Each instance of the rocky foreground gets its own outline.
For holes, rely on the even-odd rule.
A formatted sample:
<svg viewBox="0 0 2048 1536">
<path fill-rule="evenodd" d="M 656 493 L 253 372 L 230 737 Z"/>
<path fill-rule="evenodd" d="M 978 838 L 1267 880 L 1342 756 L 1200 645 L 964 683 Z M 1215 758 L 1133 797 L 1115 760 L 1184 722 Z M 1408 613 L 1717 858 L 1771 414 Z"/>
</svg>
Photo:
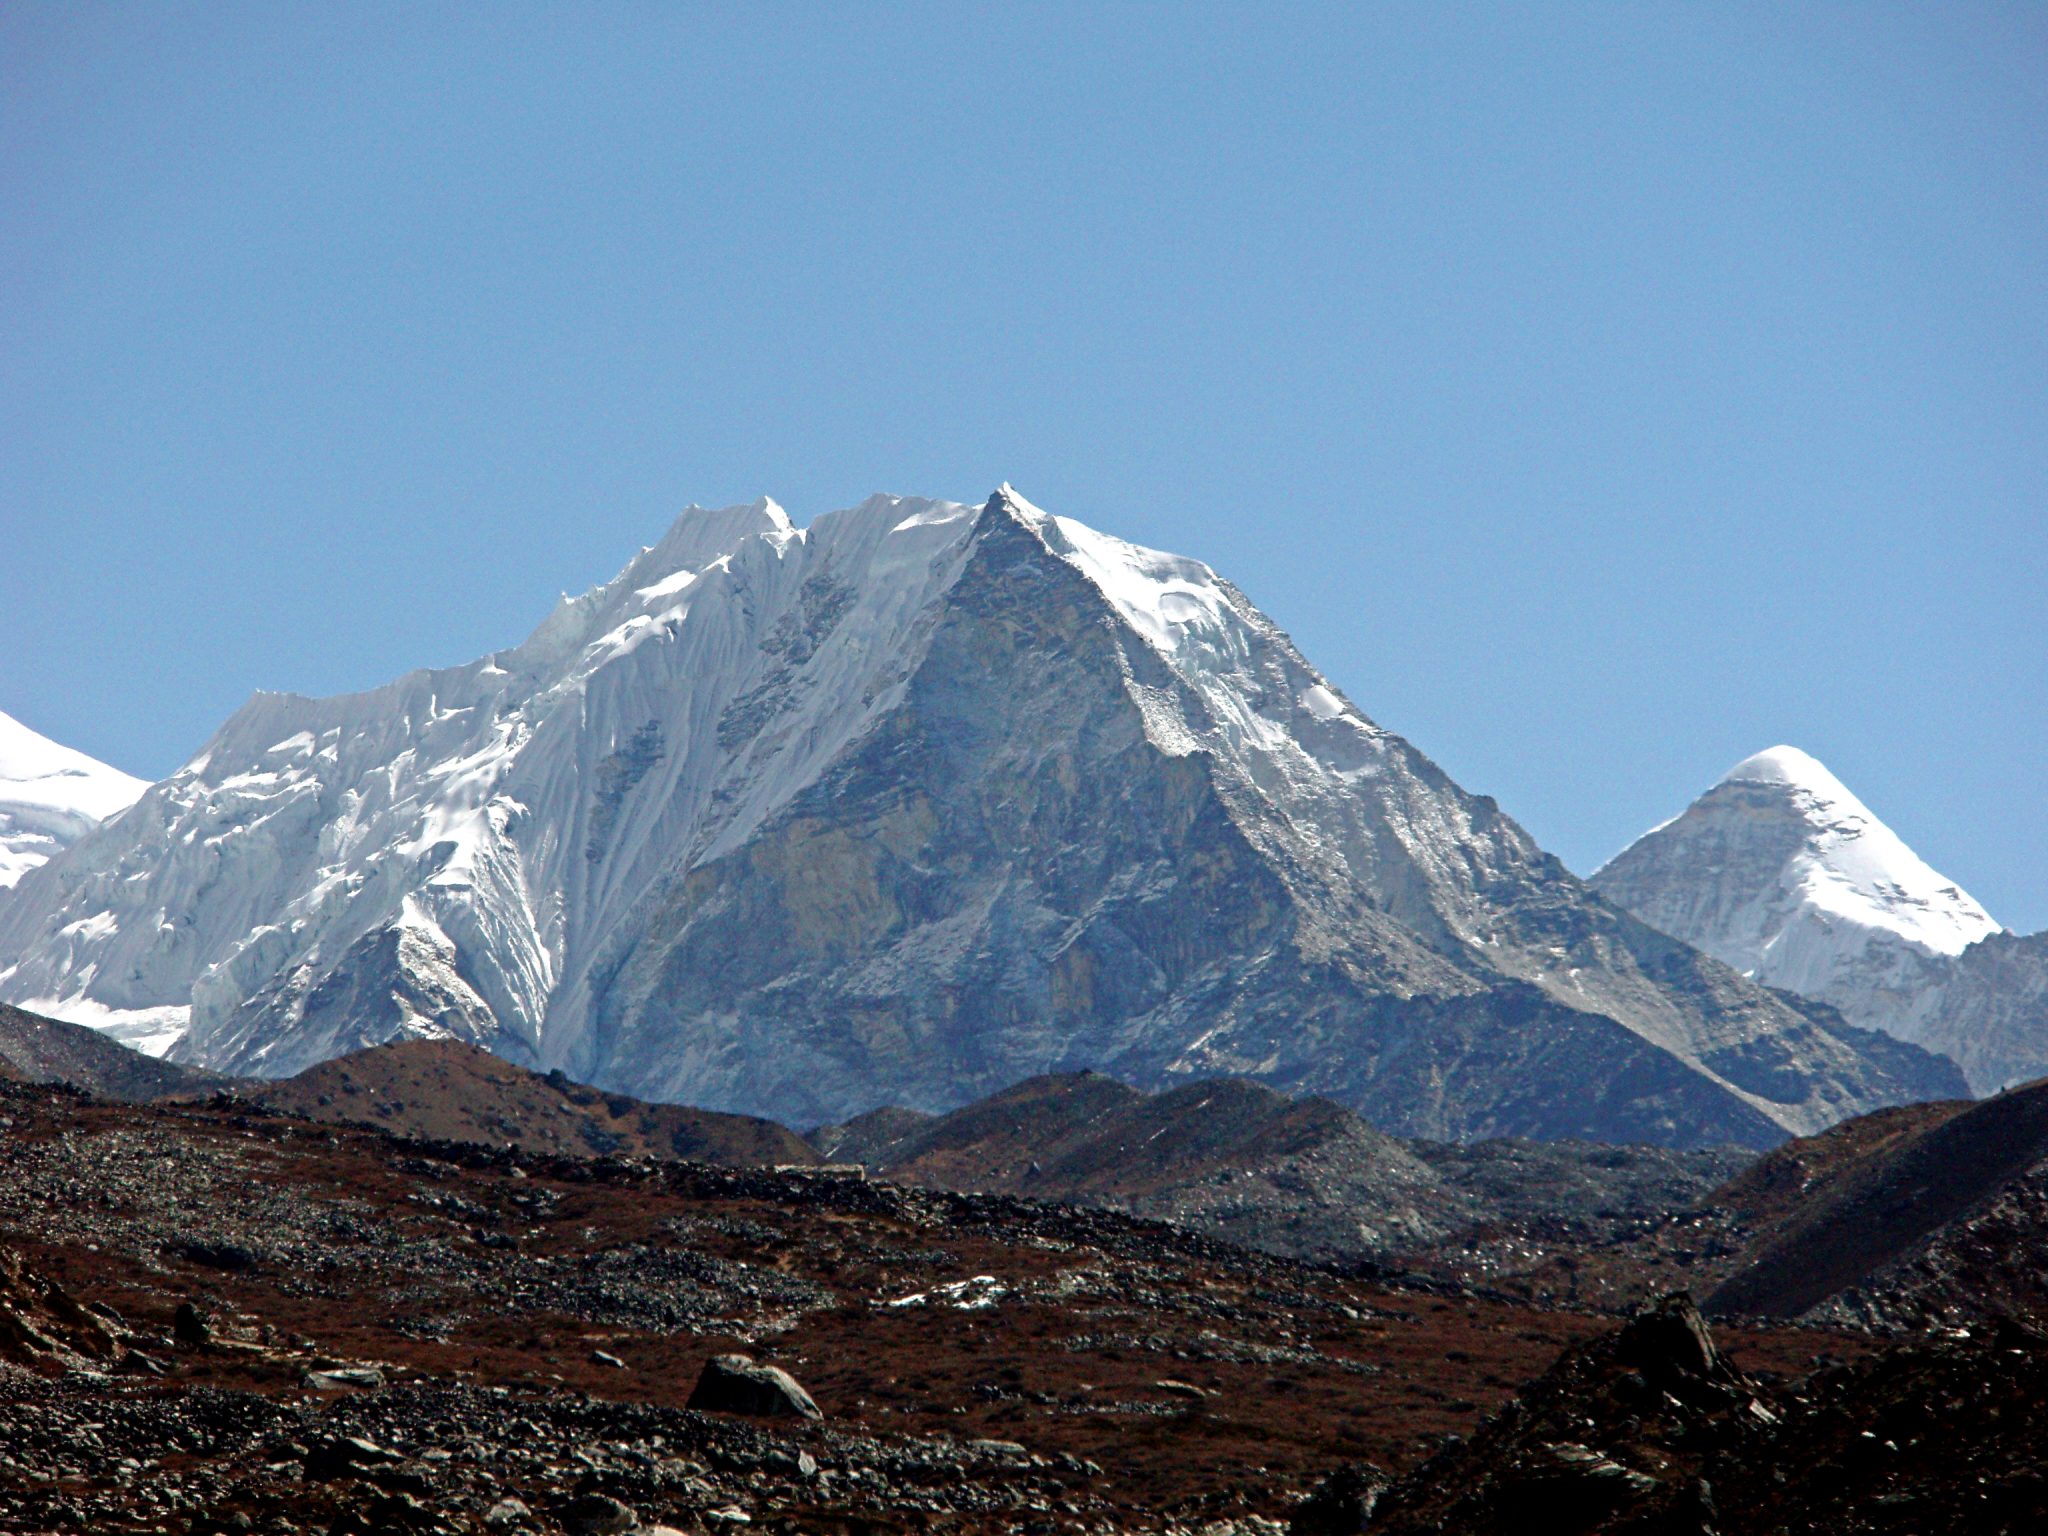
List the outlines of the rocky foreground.
<svg viewBox="0 0 2048 1536">
<path fill-rule="evenodd" d="M 1307 1511 L 1322 1532 L 1369 1530 L 1389 1536 L 1596 1536 L 1713 1536 L 1717 1532 L 1970 1533 L 1974 1536 L 2023 1536 L 2048 1526 L 2048 1335 L 2010 1321 L 1975 1334 L 1963 1329 L 1784 1381 L 1738 1369 L 1721 1351 L 1690 1299 L 1676 1295 L 1646 1309 L 1618 1332 L 1571 1351 L 1468 1442 L 1457 1442 L 1392 1487 L 1359 1468 L 1333 1479 Z"/>
<path fill-rule="evenodd" d="M 176 1532 L 687 1531 L 1278 1531 L 1333 1471 L 1363 1462 L 1397 1475 L 1441 1457 L 1571 1346 L 1611 1329 L 1602 1318 L 1253 1253 L 1113 1213 L 893 1186 L 829 1172 L 567 1157 L 411 1140 L 256 1111 L 233 1100 L 142 1107 L 94 1101 L 62 1088 L 0 1084 L 0 1242 L 10 1251 L 0 1312 L 0 1530 Z M 1868 1348 L 1852 1334 L 1759 1327 L 1728 1336 L 1742 1369 L 1789 1379 Z M 779 1368 L 818 1417 L 779 1391 L 701 1395 L 715 1357 L 753 1380 Z"/>
</svg>

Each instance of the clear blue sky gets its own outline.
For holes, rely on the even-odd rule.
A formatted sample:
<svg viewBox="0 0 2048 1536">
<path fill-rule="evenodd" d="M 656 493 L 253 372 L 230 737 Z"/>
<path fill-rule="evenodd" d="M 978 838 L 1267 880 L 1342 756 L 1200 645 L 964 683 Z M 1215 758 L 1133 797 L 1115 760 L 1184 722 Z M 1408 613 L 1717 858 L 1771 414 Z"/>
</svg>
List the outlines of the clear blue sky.
<svg viewBox="0 0 2048 1536">
<path fill-rule="evenodd" d="M 1782 739 L 1818 754 L 1926 856 L 2017 928 L 2048 927 L 2048 11 L 2038 6 L 1528 5 L 58 5 L 0 9 L 0 709 L 137 773 L 169 772 L 254 688 L 343 691 L 518 640 L 562 591 L 607 577 L 685 505 L 777 496 L 800 521 L 879 489 L 977 499 L 1006 477 L 1046 508 L 1210 561 L 1270 611 L 1339 685 L 1584 872 L 1746 754 Z"/>
</svg>

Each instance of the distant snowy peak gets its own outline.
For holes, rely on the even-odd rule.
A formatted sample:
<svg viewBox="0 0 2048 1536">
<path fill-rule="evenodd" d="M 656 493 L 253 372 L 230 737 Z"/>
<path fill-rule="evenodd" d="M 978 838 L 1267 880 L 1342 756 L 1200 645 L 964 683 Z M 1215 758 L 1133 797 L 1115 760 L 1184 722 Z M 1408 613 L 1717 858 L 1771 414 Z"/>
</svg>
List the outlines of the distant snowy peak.
<svg viewBox="0 0 2048 1536">
<path fill-rule="evenodd" d="M 1798 748 L 1778 746 L 1740 762 L 1678 817 L 1647 833 L 1593 876 L 1594 887 L 1635 915 L 1766 983 L 1832 1004 L 1852 1021 L 1924 1043 L 1938 970 L 1949 960 L 2000 927 L 1959 885 L 1932 869 L 1821 763 Z"/>
<path fill-rule="evenodd" d="M 1708 812 L 1717 800 L 1765 810 L 1778 805 L 1807 830 L 1804 843 L 1787 868 L 1788 884 L 1816 911 L 1850 924 L 1894 933 L 1908 943 L 1933 954 L 1954 954 L 2000 928 L 1983 907 L 1953 882 L 1929 866 L 1814 757 L 1796 748 L 1780 745 L 1738 763 L 1692 810 Z"/>
<path fill-rule="evenodd" d="M 146 782 L 45 737 L 0 711 L 0 887 L 9 887 L 102 821 L 131 805 L 148 786 Z"/>
</svg>

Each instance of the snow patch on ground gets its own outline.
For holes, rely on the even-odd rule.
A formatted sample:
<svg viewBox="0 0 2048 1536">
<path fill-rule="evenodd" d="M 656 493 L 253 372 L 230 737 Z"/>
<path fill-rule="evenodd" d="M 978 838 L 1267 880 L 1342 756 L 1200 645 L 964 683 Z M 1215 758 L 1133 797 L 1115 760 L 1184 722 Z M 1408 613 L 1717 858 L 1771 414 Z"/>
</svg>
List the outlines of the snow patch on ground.
<svg viewBox="0 0 2048 1536">
<path fill-rule="evenodd" d="M 964 1311 L 986 1310 L 995 1306 L 1011 1290 L 991 1275 L 977 1275 L 967 1279 L 943 1283 L 925 1291 L 917 1292 L 883 1302 L 884 1308 L 895 1309 L 928 1306 L 945 1306 Z"/>
</svg>

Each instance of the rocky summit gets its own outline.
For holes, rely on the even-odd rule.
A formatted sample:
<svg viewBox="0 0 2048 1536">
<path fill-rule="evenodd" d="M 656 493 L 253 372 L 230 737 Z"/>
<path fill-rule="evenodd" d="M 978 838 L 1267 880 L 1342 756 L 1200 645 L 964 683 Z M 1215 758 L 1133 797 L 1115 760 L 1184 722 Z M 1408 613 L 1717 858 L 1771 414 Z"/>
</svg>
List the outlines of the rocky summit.
<svg viewBox="0 0 2048 1536">
<path fill-rule="evenodd" d="M 1240 592 L 1199 563 L 1129 545 L 1036 509 L 1005 487 L 981 507 L 880 497 L 797 530 L 774 504 L 690 513 L 608 585 L 570 599 L 517 648 L 341 699 L 258 695 L 183 769 L 20 882 L 0 906 L 0 994 L 211 1069 L 277 1077 L 383 1039 L 442 1034 L 612 1090 L 813 1126 L 891 1103 L 944 1111 L 1038 1073 L 1100 1068 L 1147 1088 L 1227 1074 L 1330 1097 L 1390 1131 L 1452 1139 L 1498 1134 L 1760 1147 L 1885 1103 L 1962 1091 L 1949 1063 L 1779 995 L 1607 904 L 1501 812 L 1359 712 Z"/>
</svg>

